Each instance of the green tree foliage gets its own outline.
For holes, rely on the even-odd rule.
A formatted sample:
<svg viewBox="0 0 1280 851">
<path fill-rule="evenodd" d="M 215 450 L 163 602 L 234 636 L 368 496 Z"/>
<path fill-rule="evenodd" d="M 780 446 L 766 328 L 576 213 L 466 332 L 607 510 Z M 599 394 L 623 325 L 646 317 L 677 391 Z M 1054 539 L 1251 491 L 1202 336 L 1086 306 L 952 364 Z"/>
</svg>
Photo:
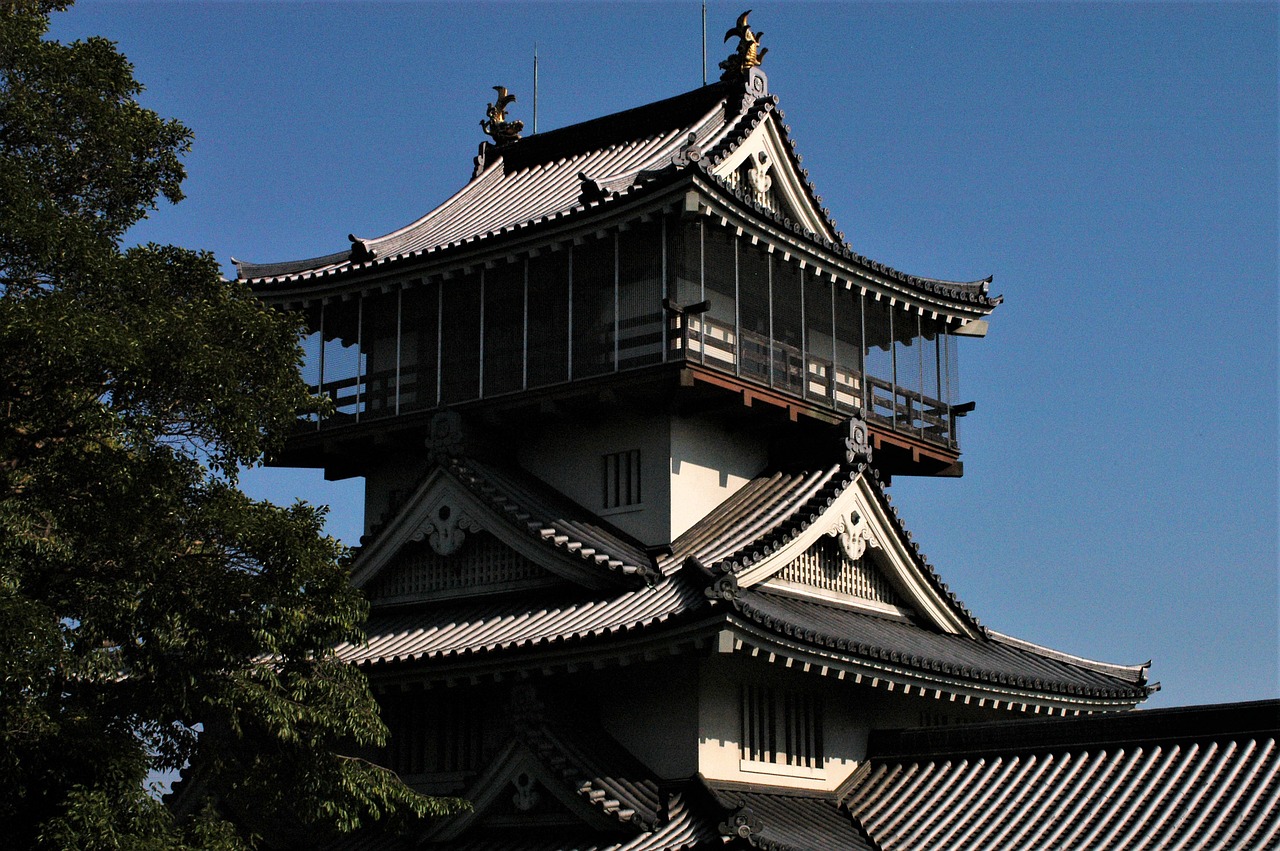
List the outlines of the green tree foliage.
<svg viewBox="0 0 1280 851">
<path fill-rule="evenodd" d="M 286 509 L 251 500 L 236 488 L 237 469 L 260 462 L 312 400 L 299 378 L 298 322 L 263 307 L 240 283 L 223 281 L 212 256 L 168 246 L 122 247 L 122 236 L 162 198 L 178 202 L 190 131 L 139 106 L 132 68 L 111 43 L 98 37 L 67 45 L 47 40 L 48 17 L 67 3 L 18 1 L 0 6 L 0 646 L 0 845 L 19 848 L 230 848 L 250 846 L 269 825 L 302 840 L 328 830 L 442 813 L 458 802 L 417 796 L 388 772 L 357 757 L 381 746 L 386 735 L 364 677 L 333 658 L 335 643 L 359 637 L 366 606 L 348 584 L 340 545 L 322 534 L 322 510 L 300 503 Z M 196 768 L 183 793 L 214 805 L 180 818 L 144 793 L 147 772 L 190 764 Z"/>
</svg>

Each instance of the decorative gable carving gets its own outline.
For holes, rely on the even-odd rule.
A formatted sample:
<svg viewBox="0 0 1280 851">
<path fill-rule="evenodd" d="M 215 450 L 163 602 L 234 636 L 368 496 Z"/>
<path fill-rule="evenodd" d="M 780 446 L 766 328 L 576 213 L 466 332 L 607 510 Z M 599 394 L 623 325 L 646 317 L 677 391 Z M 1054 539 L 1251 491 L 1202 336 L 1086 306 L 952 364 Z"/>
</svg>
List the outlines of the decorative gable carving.
<svg viewBox="0 0 1280 851">
<path fill-rule="evenodd" d="M 406 545 L 365 591 L 374 604 L 398 603 L 528 589 L 555 584 L 556 580 L 543 569 L 487 532 L 472 530 L 473 534 L 464 535 L 460 532 L 439 539 L 451 542 L 446 552 L 439 547 L 435 536 Z"/>
<path fill-rule="evenodd" d="M 795 168 L 785 137 L 778 127 L 776 115 L 770 112 L 735 149 L 716 164 L 713 173 L 768 210 L 790 220 L 804 229 L 829 239 L 836 238 L 824 212 L 816 207 L 806 186 L 808 178 Z"/>
<path fill-rule="evenodd" d="M 976 629 L 951 599 L 929 579 L 904 532 L 891 517 L 878 487 L 865 473 L 829 503 L 825 510 L 802 530 L 734 575 L 738 586 L 748 588 L 759 585 L 774 589 L 928 622 L 944 633 L 975 635 Z M 856 439 L 851 436 L 849 452 L 857 452 Z M 834 552 L 821 553 L 821 547 L 834 547 Z"/>
<path fill-rule="evenodd" d="M 765 585 L 783 590 L 807 591 L 815 595 L 834 599 L 843 602 L 870 603 L 879 604 L 874 608 L 889 607 L 899 612 L 907 609 L 905 602 L 885 575 L 875 566 L 874 557 L 867 549 L 868 538 L 845 530 L 833 536 L 824 536 L 812 547 L 790 562 Z"/>
<path fill-rule="evenodd" d="M 561 506 L 538 506 L 550 513 L 540 520 L 512 500 L 522 498 L 539 499 L 520 492 L 518 497 L 504 496 L 487 480 L 470 488 L 458 475 L 478 477 L 474 472 L 451 472 L 443 466 L 434 469 L 376 538 L 361 551 L 351 579 L 358 588 L 383 588 L 383 601 L 405 602 L 423 596 L 457 596 L 498 587 L 515 588 L 551 583 L 557 577 L 594 590 L 639 585 L 647 568 L 642 551 L 625 551 L 628 544 L 590 527 L 590 520 L 574 522 L 575 515 L 561 512 Z M 468 551 L 468 542 L 483 534 L 488 541 Z M 560 530 L 567 525 L 587 538 L 572 538 Z M 621 557 L 605 547 L 616 545 Z M 518 491 L 520 486 L 503 480 Z"/>
</svg>

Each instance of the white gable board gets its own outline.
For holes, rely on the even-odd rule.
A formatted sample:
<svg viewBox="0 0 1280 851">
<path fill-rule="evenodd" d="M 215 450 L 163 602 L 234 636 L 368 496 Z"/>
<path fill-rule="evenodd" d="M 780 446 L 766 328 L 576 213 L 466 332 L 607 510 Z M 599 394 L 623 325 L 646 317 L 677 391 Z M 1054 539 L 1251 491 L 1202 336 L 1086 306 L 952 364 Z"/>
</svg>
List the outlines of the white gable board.
<svg viewBox="0 0 1280 851">
<path fill-rule="evenodd" d="M 836 538 L 844 557 L 850 562 L 860 561 L 870 552 L 875 567 L 875 582 L 883 581 L 895 596 L 895 603 L 886 603 L 870 595 L 859 598 L 851 593 L 845 602 L 896 614 L 913 613 L 943 632 L 974 636 L 975 630 L 942 594 L 920 568 L 909 544 L 898 531 L 897 525 L 885 510 L 865 472 L 831 503 L 819 518 L 793 539 L 739 574 L 737 583 L 744 588 L 770 582 L 767 587 L 786 588 L 785 583 L 804 584 L 782 578 L 771 582 L 819 544 L 824 535 Z M 838 594 L 826 594 L 825 599 L 839 601 Z"/>
<path fill-rule="evenodd" d="M 832 240 L 837 240 L 824 214 L 814 206 L 804 178 L 796 171 L 784 137 L 777 124 L 776 114 L 771 112 L 734 151 L 715 166 L 713 174 L 746 191 L 761 205 L 792 220 L 808 230 Z"/>
</svg>

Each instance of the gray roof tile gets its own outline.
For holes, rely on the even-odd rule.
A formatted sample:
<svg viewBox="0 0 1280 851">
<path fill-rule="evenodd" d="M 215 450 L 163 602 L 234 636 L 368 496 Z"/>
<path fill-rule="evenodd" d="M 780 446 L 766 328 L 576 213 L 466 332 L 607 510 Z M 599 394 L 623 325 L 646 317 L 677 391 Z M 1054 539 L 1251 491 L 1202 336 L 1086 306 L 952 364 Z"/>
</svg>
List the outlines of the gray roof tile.
<svg viewBox="0 0 1280 851">
<path fill-rule="evenodd" d="M 772 112 L 777 112 L 788 155 L 797 171 L 805 175 L 773 95 L 757 99 L 739 113 L 743 92 L 740 86 L 716 83 L 661 101 L 526 138 L 500 148 L 484 146 L 486 162 L 469 183 L 435 209 L 405 227 L 377 238 L 350 239 L 363 248 L 360 258 L 344 251 L 315 258 L 263 264 L 235 260 L 239 277 L 269 291 L 271 285 L 308 280 L 406 258 L 431 254 L 596 208 L 645 188 L 645 183 L 664 173 L 669 181 L 685 172 L 702 174 L 728 198 L 818 246 L 901 284 L 950 300 L 992 307 L 1001 300 L 987 297 L 988 280 L 968 283 L 942 281 L 909 275 L 856 254 L 847 245 L 799 228 L 784 217 L 760 207 L 727 183 L 711 175 L 709 168 L 729 154 Z M 803 182 L 810 200 L 824 218 L 831 233 L 842 239 L 811 183 Z M 681 149 L 687 145 L 691 133 L 702 156 L 676 167 Z M 606 190 L 585 204 L 581 174 Z"/>
<path fill-rule="evenodd" d="M 906 731 L 881 737 L 880 747 L 911 750 L 927 741 L 944 746 L 940 755 L 878 757 L 873 736 L 871 769 L 851 791 L 846 803 L 883 849 L 956 848 L 1019 851 L 1030 848 L 1106 848 L 1115 851 L 1155 851 L 1170 848 L 1211 848 L 1268 849 L 1280 846 L 1280 700 L 1250 704 L 1153 710 L 1114 715 L 951 728 L 941 737 L 934 731 Z M 963 747 L 967 738 L 977 747 Z"/>
<path fill-rule="evenodd" d="M 364 643 L 338 645 L 338 657 L 353 663 L 385 663 L 458 656 L 475 653 L 533 647 L 652 627 L 683 613 L 707 608 L 707 600 L 700 589 L 677 577 L 664 578 L 655 587 L 644 587 L 605 597 L 571 596 L 561 592 L 499 596 L 449 605 L 439 605 L 419 610 L 374 613 L 366 626 L 367 639 Z"/>
<path fill-rule="evenodd" d="M 985 637 L 973 638 L 932 631 L 905 620 L 894 619 L 754 589 L 742 589 L 735 606 L 746 618 L 774 631 L 859 658 L 891 663 L 902 668 L 997 686 L 1066 695 L 1138 700 L 1149 694 L 1141 667 L 1126 669 L 1108 665 L 1094 665 L 1084 660 L 1072 662 Z"/>
<path fill-rule="evenodd" d="M 565 553 L 577 556 L 584 562 L 604 570 L 656 580 L 658 573 L 652 558 L 639 543 L 610 524 L 573 502 L 528 473 L 516 468 L 501 466 L 473 458 L 454 457 L 445 461 L 446 468 L 460 482 L 495 508 L 522 534 L 530 535 Z"/>
<path fill-rule="evenodd" d="M 708 786 L 721 806 L 729 813 L 729 817 L 746 826 L 746 839 L 751 846 L 766 851 L 874 851 L 875 847 L 861 828 L 830 794 L 791 792 L 780 790 L 744 789 L 738 784 L 717 783 L 708 781 Z"/>
</svg>

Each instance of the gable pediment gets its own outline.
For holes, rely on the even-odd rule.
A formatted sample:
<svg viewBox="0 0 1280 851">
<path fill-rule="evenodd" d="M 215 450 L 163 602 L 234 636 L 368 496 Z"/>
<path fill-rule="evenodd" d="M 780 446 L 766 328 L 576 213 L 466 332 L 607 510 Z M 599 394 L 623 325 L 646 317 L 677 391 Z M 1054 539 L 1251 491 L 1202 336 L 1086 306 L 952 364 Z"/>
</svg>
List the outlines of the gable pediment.
<svg viewBox="0 0 1280 851">
<path fill-rule="evenodd" d="M 469 466 L 456 459 L 434 469 L 372 543 L 362 549 L 351 578 L 354 584 L 393 603 L 535 587 L 565 581 L 594 590 L 635 586 L 647 580 L 649 567 L 642 552 L 551 495 L 529 492 L 513 476 L 474 463 Z"/>
<path fill-rule="evenodd" d="M 733 151 L 716 164 L 712 172 L 767 209 L 791 220 L 807 230 L 833 241 L 837 238 L 825 214 L 814 203 L 805 178 L 797 169 L 789 149 L 789 144 L 778 124 L 777 114 L 770 112 L 738 145 Z"/>
<path fill-rule="evenodd" d="M 740 588 L 759 585 L 821 598 L 839 604 L 907 616 L 932 624 L 938 630 L 952 634 L 977 635 L 977 629 L 968 616 L 947 598 L 923 566 L 899 524 L 891 516 L 877 486 L 865 471 L 800 532 L 736 575 Z"/>
<path fill-rule="evenodd" d="M 453 840 L 475 828 L 525 828 L 545 826 L 578 826 L 593 831 L 625 835 L 636 831 L 615 815 L 592 805 L 590 799 L 566 787 L 565 778 L 554 768 L 548 765 L 544 757 L 525 742 L 513 740 L 498 755 L 471 787 L 466 796 L 472 805 L 472 811 L 442 823 L 427 834 L 426 839 L 436 843 Z"/>
<path fill-rule="evenodd" d="M 832 530 L 759 586 L 771 590 L 869 610 L 877 613 L 909 617 L 914 613 L 896 588 L 890 572 L 881 565 L 877 547 L 867 547 L 869 539 L 858 536 L 847 528 Z"/>
<path fill-rule="evenodd" d="M 468 531 L 454 550 L 443 554 L 430 542 L 429 536 L 406 543 L 365 587 L 366 595 L 374 605 L 383 605 L 536 589 L 566 583 L 563 579 L 551 573 L 484 529 Z"/>
</svg>

